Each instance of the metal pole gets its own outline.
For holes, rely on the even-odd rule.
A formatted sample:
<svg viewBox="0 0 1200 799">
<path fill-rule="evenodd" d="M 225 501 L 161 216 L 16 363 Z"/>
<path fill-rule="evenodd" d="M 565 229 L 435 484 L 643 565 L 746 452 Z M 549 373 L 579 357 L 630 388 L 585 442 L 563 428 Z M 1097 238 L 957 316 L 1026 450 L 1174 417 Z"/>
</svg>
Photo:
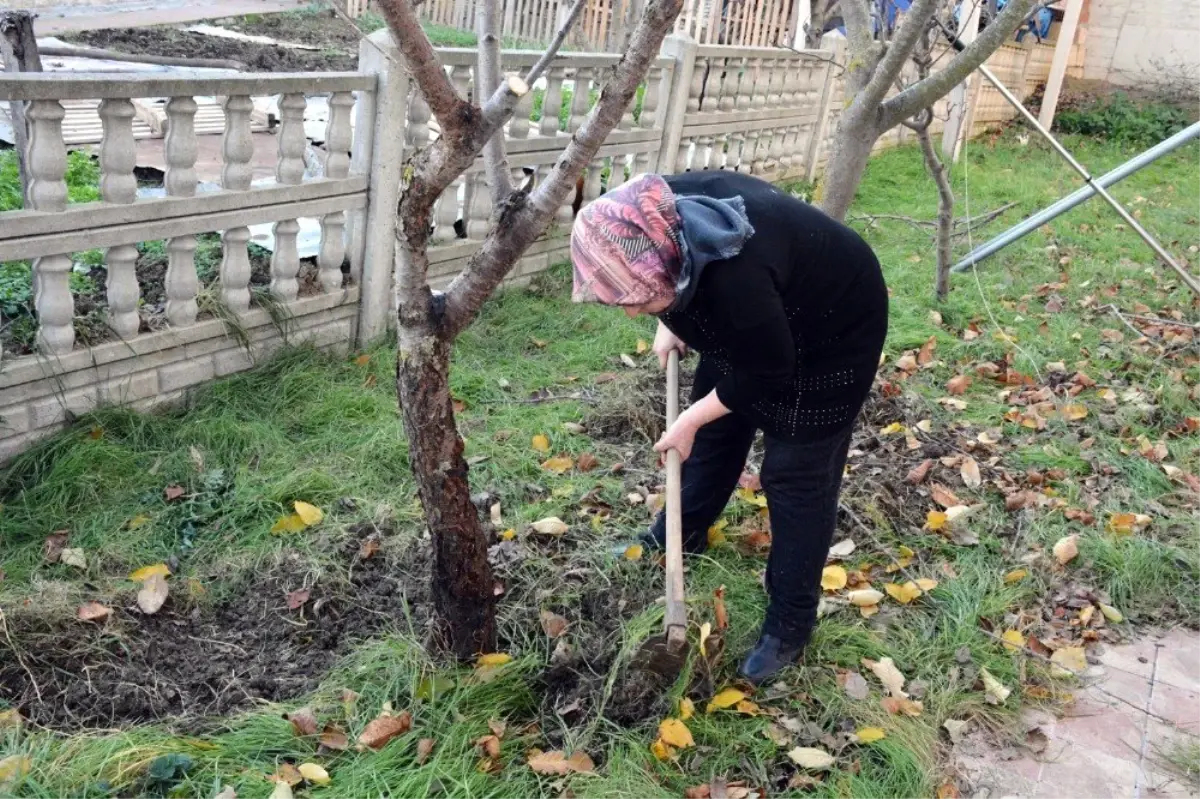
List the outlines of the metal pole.
<svg viewBox="0 0 1200 799">
<path fill-rule="evenodd" d="M 952 272 L 961 273 L 1008 245 L 1018 240 L 1039 227 L 1088 200 L 1097 193 L 1090 183 L 976 248 L 952 268 Z M 1197 122 L 1121 165 L 1097 179 L 1095 183 L 1104 187 L 1112 185 L 1133 174 L 1192 140 L 1200 137 L 1200 122 Z"/>
<path fill-rule="evenodd" d="M 1020 101 L 984 64 L 978 67 L 980 72 L 1020 114 L 1033 128 L 1039 132 L 1071 167 L 1121 216 L 1122 220 L 1140 236 L 1163 262 L 1179 275 L 1180 279 L 1196 294 L 1200 296 L 1200 281 L 1184 269 L 1132 215 L 1102 186 L 1095 181 L 1085 167 L 1077 161 L 1049 131 L 1045 129 Z M 956 50 L 961 51 L 965 46 L 940 22 L 943 31 L 951 40 Z"/>
</svg>

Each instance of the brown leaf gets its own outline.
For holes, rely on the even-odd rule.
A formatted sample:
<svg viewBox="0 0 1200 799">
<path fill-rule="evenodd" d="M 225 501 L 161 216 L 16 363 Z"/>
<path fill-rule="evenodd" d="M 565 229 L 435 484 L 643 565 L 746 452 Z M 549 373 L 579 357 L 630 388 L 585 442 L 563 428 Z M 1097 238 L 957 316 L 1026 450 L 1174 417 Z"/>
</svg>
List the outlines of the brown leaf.
<svg viewBox="0 0 1200 799">
<path fill-rule="evenodd" d="M 411 729 L 412 723 L 412 716 L 406 709 L 395 716 L 385 712 L 381 714 L 369 723 L 358 738 L 358 743 L 362 746 L 377 750 L 382 748 L 394 737 L 405 733 Z"/>
<path fill-rule="evenodd" d="M 933 355 L 937 346 L 936 336 L 930 336 L 928 340 L 923 344 L 918 353 L 917 358 L 917 362 L 919 366 L 923 366 L 927 365 L 933 361 Z"/>
<path fill-rule="evenodd" d="M 60 561 L 62 551 L 65 547 L 67 543 L 69 535 L 69 531 L 65 530 L 59 530 L 46 537 L 44 544 L 44 560 L 48 563 L 56 563 Z"/>
<path fill-rule="evenodd" d="M 584 452 L 579 457 L 577 461 L 577 467 L 580 472 L 588 472 L 596 468 L 600 464 L 595 455 L 589 452 Z"/>
<path fill-rule="evenodd" d="M 419 766 L 424 763 L 432 753 L 436 743 L 434 739 L 430 738 L 423 738 L 418 741 L 416 749 L 416 762 Z"/>
<path fill-rule="evenodd" d="M 343 751 L 347 749 L 349 744 L 346 732 L 334 725 L 330 724 L 326 724 L 321 733 L 319 740 L 319 745 L 328 749 L 338 751 Z"/>
<path fill-rule="evenodd" d="M 167 502 L 172 502 L 179 499 L 185 495 L 185 489 L 176 483 L 168 486 L 164 489 L 164 497 Z"/>
<path fill-rule="evenodd" d="M 486 757 L 494 759 L 499 757 L 501 753 L 501 743 L 500 738 L 493 734 L 479 737 L 474 743 Z"/>
<path fill-rule="evenodd" d="M 136 600 L 139 607 L 147 616 L 158 612 L 166 601 L 169 593 L 169 587 L 165 578 L 160 574 L 156 573 L 147 578 L 143 583 Z"/>
<path fill-rule="evenodd" d="M 969 488 L 977 488 L 981 486 L 982 480 L 978 463 L 973 457 L 967 456 L 963 461 L 960 470 L 960 475 L 965 485 Z"/>
<path fill-rule="evenodd" d="M 684 794 L 685 799 L 711 799 L 710 785 L 706 783 L 701 785 L 689 787 L 685 789 Z"/>
<path fill-rule="evenodd" d="M 851 698 L 857 700 L 865 700 L 869 694 L 869 685 L 863 676 L 859 673 L 855 671 L 849 671 L 839 675 L 838 680 L 846 694 Z"/>
<path fill-rule="evenodd" d="M 286 603 L 289 610 L 296 610 L 302 607 L 309 600 L 311 591 L 307 587 L 290 592 L 286 596 Z"/>
<path fill-rule="evenodd" d="M 584 752 L 575 752 L 568 757 L 561 751 L 541 752 L 529 758 L 528 764 L 533 771 L 540 774 L 565 775 L 571 773 L 590 773 L 594 771 L 594 764 L 590 757 Z"/>
<path fill-rule="evenodd" d="M 103 622 L 111 613 L 111 608 L 95 601 L 91 601 L 83 604 L 78 608 L 78 618 L 82 621 L 88 621 Z"/>
<path fill-rule="evenodd" d="M 916 485 L 924 482 L 934 463 L 934 459 L 927 459 L 909 471 L 905 481 L 911 484 Z"/>
<path fill-rule="evenodd" d="M 946 386 L 948 394 L 956 396 L 963 395 L 972 382 L 971 376 L 966 375 L 959 375 L 950 379 Z"/>
<path fill-rule="evenodd" d="M 935 502 L 945 508 L 953 507 L 964 504 L 955 494 L 943 485 L 933 482 L 930 486 L 931 496 Z"/>
<path fill-rule="evenodd" d="M 378 539 L 373 537 L 368 537 L 361 542 L 358 555 L 360 560 L 367 560 L 377 554 L 380 548 L 380 543 Z"/>
<path fill-rule="evenodd" d="M 549 611 L 544 610 L 540 612 L 540 619 L 542 627 L 545 633 L 549 638 L 554 639 L 558 638 L 565 633 L 569 625 L 567 619 L 562 616 Z"/>
<path fill-rule="evenodd" d="M 317 734 L 317 720 L 314 713 L 311 708 L 304 707 L 290 713 L 284 714 L 284 718 L 290 722 L 296 735 L 299 736 L 311 736 Z"/>
<path fill-rule="evenodd" d="M 507 726 L 506 721 L 495 719 L 490 719 L 488 722 L 488 726 L 492 733 L 499 739 L 503 739 Z"/>
<path fill-rule="evenodd" d="M 714 612 L 717 630 L 725 630 L 728 626 L 728 620 L 727 611 L 724 598 L 726 586 L 722 585 L 714 591 Z"/>
<path fill-rule="evenodd" d="M 276 774 L 271 777 L 273 781 L 286 784 L 293 787 L 304 781 L 304 778 L 296 766 L 290 763 L 284 762 L 278 766 Z"/>
</svg>

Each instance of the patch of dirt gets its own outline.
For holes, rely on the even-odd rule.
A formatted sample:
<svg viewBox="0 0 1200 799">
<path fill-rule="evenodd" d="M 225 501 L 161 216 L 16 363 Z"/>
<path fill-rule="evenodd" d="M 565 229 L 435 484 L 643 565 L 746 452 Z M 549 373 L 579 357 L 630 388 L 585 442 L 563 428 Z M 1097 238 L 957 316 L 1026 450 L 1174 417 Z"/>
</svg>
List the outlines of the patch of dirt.
<svg viewBox="0 0 1200 799">
<path fill-rule="evenodd" d="M 615 373 L 613 379 L 603 389 L 594 408 L 586 420 L 587 429 L 592 437 L 613 444 L 642 444 L 655 441 L 662 435 L 665 424 L 666 399 L 665 375 L 655 367 Z M 681 363 L 680 376 L 681 411 L 685 406 L 692 386 L 693 372 Z"/>
<path fill-rule="evenodd" d="M 63 37 L 74 43 L 132 54 L 235 60 L 245 64 L 253 72 L 353 71 L 357 69 L 358 58 L 357 49 L 361 34 L 331 12 L 305 15 L 267 15 L 257 26 L 265 29 L 244 32 L 269 35 L 280 40 L 319 46 L 316 50 L 299 49 L 227 39 L 189 32 L 172 26 L 83 31 Z M 277 31 L 270 30 L 269 20 L 274 17 L 291 17 L 314 20 L 300 31 L 279 26 Z"/>
<path fill-rule="evenodd" d="M 261 700 L 282 701 L 313 691 L 324 674 L 355 642 L 386 631 L 407 612 L 421 625 L 428 617 L 428 573 L 430 554 L 427 546 L 405 546 L 402 559 L 388 557 L 386 546 L 368 561 L 357 558 L 361 541 L 374 534 L 384 541 L 393 533 L 363 524 L 347 542 L 343 554 L 349 582 L 336 586 L 331 579 L 306 587 L 302 582 L 305 570 L 298 560 L 253 582 L 230 599 L 210 609 L 192 608 L 171 596 L 163 610 L 154 616 L 141 615 L 132 601 L 116 608 L 103 626 L 74 621 L 48 623 L 44 618 L 9 613 L 10 638 L 20 644 L 19 660 L 7 646 L 0 648 L 0 696 L 36 724 L 59 729 L 104 728 L 175 718 L 187 725 L 205 716 L 227 714 Z M 295 610 L 288 609 L 288 593 L 306 588 L 310 591 L 307 600 Z M 172 590 L 184 596 L 187 584 L 181 581 Z"/>
</svg>

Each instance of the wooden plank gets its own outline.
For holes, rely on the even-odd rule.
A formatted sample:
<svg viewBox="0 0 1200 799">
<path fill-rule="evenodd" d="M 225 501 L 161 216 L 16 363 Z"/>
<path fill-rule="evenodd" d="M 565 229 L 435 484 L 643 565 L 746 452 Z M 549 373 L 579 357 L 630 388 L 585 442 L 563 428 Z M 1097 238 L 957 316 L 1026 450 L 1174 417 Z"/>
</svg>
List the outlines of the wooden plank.
<svg viewBox="0 0 1200 799">
<path fill-rule="evenodd" d="M 1048 131 L 1051 127 L 1068 65 L 1084 0 L 1067 0 L 1063 21 L 1055 48 L 1039 116 L 1039 123 Z"/>
</svg>

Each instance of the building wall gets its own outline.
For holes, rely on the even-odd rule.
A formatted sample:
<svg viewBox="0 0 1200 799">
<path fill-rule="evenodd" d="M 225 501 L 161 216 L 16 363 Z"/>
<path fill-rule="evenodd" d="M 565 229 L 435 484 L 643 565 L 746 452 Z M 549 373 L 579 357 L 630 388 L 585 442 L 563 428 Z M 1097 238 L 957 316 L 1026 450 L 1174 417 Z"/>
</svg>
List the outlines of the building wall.
<svg viewBox="0 0 1200 799">
<path fill-rule="evenodd" d="M 1084 78 L 1132 86 L 1157 83 L 1167 76 L 1176 75 L 1196 81 L 1200 78 L 1200 0 L 1087 0 L 1082 27 L 1085 39 Z"/>
</svg>

